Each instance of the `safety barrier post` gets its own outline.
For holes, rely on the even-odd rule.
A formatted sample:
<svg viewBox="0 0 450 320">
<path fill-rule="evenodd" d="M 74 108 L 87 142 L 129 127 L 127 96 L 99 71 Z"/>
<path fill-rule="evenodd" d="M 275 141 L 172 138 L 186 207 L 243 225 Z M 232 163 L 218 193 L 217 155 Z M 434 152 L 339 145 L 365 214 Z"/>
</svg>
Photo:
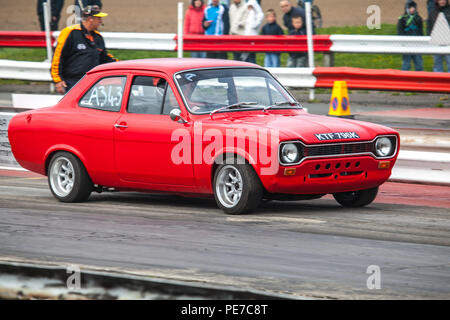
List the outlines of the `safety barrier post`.
<svg viewBox="0 0 450 320">
<path fill-rule="evenodd" d="M 47 57 L 47 61 L 50 62 L 52 61 L 53 53 L 52 48 L 51 37 L 50 22 L 51 16 L 50 7 L 50 3 L 48 2 L 44 2 L 43 5 L 44 19 L 45 31 L 46 43 Z M 50 92 L 53 93 L 55 92 L 55 88 L 53 83 L 51 83 L 50 86 Z"/>
<path fill-rule="evenodd" d="M 184 6 L 183 2 L 179 2 L 178 5 L 178 44 L 177 42 L 178 48 L 178 53 L 177 57 L 180 58 L 184 57 L 183 56 L 183 4 Z"/>
<path fill-rule="evenodd" d="M 306 22 L 307 36 L 308 56 L 309 64 L 309 68 L 314 68 L 314 52 L 312 34 L 312 23 L 311 8 L 311 4 L 312 0 L 305 0 Z M 314 89 L 310 89 L 309 94 L 309 100 L 311 101 L 315 100 L 315 93 Z"/>
</svg>

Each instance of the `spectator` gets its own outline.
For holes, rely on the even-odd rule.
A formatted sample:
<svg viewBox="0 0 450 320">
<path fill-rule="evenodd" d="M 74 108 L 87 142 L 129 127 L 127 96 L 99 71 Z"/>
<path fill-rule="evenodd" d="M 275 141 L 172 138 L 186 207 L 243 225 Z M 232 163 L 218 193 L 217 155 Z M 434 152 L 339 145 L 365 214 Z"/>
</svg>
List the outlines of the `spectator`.
<svg viewBox="0 0 450 320">
<path fill-rule="evenodd" d="M 108 15 L 100 11 L 99 6 L 86 6 L 82 13 L 82 23 L 64 28 L 59 35 L 51 66 L 51 75 L 56 85 L 56 89 L 59 93 L 63 94 L 69 90 L 92 68 L 100 64 L 116 61 L 106 50 L 103 38 L 97 30 L 102 23 L 102 18 Z"/>
<path fill-rule="evenodd" d="M 248 12 L 245 28 L 245 35 L 259 35 L 259 29 L 264 19 L 264 14 L 260 6 L 256 0 L 248 0 L 247 4 L 247 8 Z M 241 56 L 242 60 L 252 63 L 256 63 L 256 53 L 243 53 Z"/>
<path fill-rule="evenodd" d="M 287 63 L 287 67 L 293 67 L 295 68 L 306 67 L 306 65 L 307 57 L 305 53 L 300 53 L 294 52 L 296 53 L 289 53 L 289 55 Z M 306 35 L 306 31 L 304 27 L 303 18 L 300 16 L 293 16 L 291 21 L 293 28 L 289 33 L 289 35 Z"/>
<path fill-rule="evenodd" d="M 205 9 L 203 21 L 203 26 L 205 30 L 205 35 L 225 35 L 229 33 L 230 24 L 229 23 L 229 14 L 227 6 L 220 4 L 218 0 L 212 0 L 210 5 Z M 227 59 L 227 52 L 208 52 L 207 55 L 208 58 L 212 58 Z"/>
<path fill-rule="evenodd" d="M 434 9 L 434 6 L 435 0 L 427 0 L 427 9 L 428 17 L 429 17 L 431 13 Z M 405 6 L 406 6 L 411 2 L 414 0 L 406 0 L 405 2 Z"/>
<path fill-rule="evenodd" d="M 230 7 L 229 11 L 230 25 L 230 35 L 245 35 L 245 28 L 247 19 L 248 11 L 247 6 L 244 0 L 234 0 Z M 242 60 L 240 52 L 234 52 L 233 55 L 235 60 Z"/>
<path fill-rule="evenodd" d="M 185 16 L 184 34 L 204 34 L 204 30 L 202 25 L 205 7 L 203 0 L 191 0 L 191 4 L 188 9 Z M 191 57 L 196 58 L 206 58 L 206 52 L 197 52 L 193 51 L 195 52 L 191 52 Z"/>
<path fill-rule="evenodd" d="M 62 9 L 64 5 L 64 0 L 52 0 L 51 3 L 51 10 L 50 31 L 54 31 L 58 30 L 58 27 Z M 46 0 L 38 0 L 37 3 L 37 12 L 39 20 L 40 26 L 41 31 L 45 31 L 45 23 L 44 18 L 43 3 L 48 1 Z"/>
<path fill-rule="evenodd" d="M 433 0 L 427 0 L 427 5 L 428 17 L 430 17 L 430 16 L 433 11 L 435 7 L 435 1 Z"/>
<path fill-rule="evenodd" d="M 74 0 L 75 10 L 76 19 L 77 23 L 81 23 L 82 17 L 81 13 L 83 8 L 94 5 L 98 6 L 101 10 L 102 8 L 102 1 L 100 0 Z"/>
<path fill-rule="evenodd" d="M 267 23 L 263 26 L 262 31 L 262 35 L 284 35 L 282 28 L 277 24 L 276 19 L 276 14 L 273 9 L 269 9 L 266 13 L 266 19 Z M 269 52 L 265 54 L 264 67 L 280 67 L 280 53 L 273 52 Z"/>
<path fill-rule="evenodd" d="M 442 13 L 450 26 L 450 6 L 448 0 L 435 0 L 435 5 L 434 9 L 428 19 L 427 28 L 428 26 L 427 34 L 430 36 L 435 25 L 437 19 L 440 13 Z M 450 55 L 434 55 L 434 61 L 433 72 L 444 72 L 444 65 L 443 61 L 445 58 L 447 65 L 447 71 L 450 72 Z"/>
<path fill-rule="evenodd" d="M 423 36 L 423 20 L 417 12 L 417 4 L 413 1 L 408 1 L 406 7 L 406 11 L 404 15 L 400 16 L 397 25 L 398 35 L 407 36 Z M 423 71 L 423 60 L 421 55 L 403 55 L 402 71 L 403 70 L 407 71 L 410 70 L 411 64 L 411 60 L 415 61 L 414 62 L 416 72 L 417 71 Z"/>
<path fill-rule="evenodd" d="M 280 3 L 281 10 L 282 10 L 284 14 L 283 19 L 285 27 L 287 28 L 289 32 L 294 29 L 292 25 L 292 17 L 295 16 L 300 16 L 302 19 L 302 21 L 305 21 L 305 13 L 304 9 L 292 6 L 290 0 L 281 0 Z M 301 28 L 306 29 L 305 25 Z"/>
</svg>

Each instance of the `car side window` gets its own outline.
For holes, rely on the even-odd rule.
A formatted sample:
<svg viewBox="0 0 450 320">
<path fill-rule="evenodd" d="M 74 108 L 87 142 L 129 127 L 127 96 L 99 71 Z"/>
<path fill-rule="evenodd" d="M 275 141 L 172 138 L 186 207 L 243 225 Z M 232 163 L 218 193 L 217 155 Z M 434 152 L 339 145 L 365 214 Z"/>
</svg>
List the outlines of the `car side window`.
<svg viewBox="0 0 450 320">
<path fill-rule="evenodd" d="M 157 77 L 136 76 L 133 81 L 129 98 L 127 111 L 130 113 L 145 114 L 161 114 L 162 106 L 167 82 L 165 79 Z"/>
<path fill-rule="evenodd" d="M 88 92 L 83 96 L 79 102 L 79 106 L 85 108 L 90 108 L 99 110 L 116 112 L 120 111 L 126 79 L 125 75 L 118 77 L 110 77 L 104 78 L 100 80 L 88 90 Z"/>
</svg>

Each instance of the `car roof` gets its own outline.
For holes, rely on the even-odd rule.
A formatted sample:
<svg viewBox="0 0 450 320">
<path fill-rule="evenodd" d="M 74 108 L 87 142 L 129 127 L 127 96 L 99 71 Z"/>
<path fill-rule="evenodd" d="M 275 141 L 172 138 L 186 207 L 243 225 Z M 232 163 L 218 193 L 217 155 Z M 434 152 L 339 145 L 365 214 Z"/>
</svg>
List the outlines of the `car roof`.
<svg viewBox="0 0 450 320">
<path fill-rule="evenodd" d="M 240 61 L 215 59 L 197 58 L 158 58 L 156 59 L 145 59 L 121 61 L 117 62 L 103 64 L 96 67 L 89 71 L 88 74 L 98 72 L 118 70 L 145 70 L 158 71 L 170 74 L 173 74 L 177 72 L 195 69 L 208 68 L 235 67 L 248 67 L 261 68 L 260 66 L 250 63 Z"/>
</svg>

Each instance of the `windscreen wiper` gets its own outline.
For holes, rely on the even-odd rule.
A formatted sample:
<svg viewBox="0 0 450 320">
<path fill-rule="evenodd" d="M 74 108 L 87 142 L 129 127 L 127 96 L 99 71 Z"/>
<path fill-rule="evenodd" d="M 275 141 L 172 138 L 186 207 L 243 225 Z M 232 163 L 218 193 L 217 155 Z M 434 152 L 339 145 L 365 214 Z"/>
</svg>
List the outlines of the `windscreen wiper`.
<svg viewBox="0 0 450 320">
<path fill-rule="evenodd" d="M 216 113 L 219 112 L 230 109 L 239 108 L 247 106 L 259 104 L 256 102 L 241 102 L 239 103 L 233 104 L 220 108 L 217 109 L 210 112 L 210 116 L 211 116 Z"/>
<path fill-rule="evenodd" d="M 301 104 L 295 101 L 280 101 L 282 102 L 277 102 L 272 105 L 265 107 L 263 111 L 265 112 L 270 109 L 274 107 L 285 105 L 294 106 L 300 106 L 301 108 Z"/>
</svg>

